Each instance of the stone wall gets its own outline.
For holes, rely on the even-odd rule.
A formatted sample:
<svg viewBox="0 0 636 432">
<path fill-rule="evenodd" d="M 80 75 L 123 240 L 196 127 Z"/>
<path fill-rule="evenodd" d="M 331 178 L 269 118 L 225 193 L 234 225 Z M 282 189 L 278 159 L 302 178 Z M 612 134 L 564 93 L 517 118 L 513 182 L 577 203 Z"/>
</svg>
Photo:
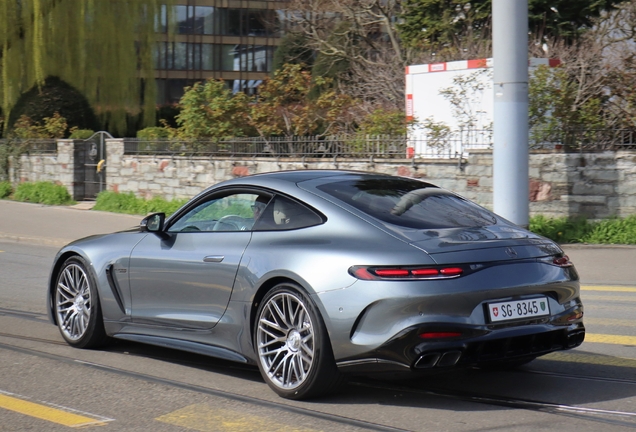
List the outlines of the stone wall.
<svg viewBox="0 0 636 432">
<path fill-rule="evenodd" d="M 344 159 L 276 158 L 270 157 L 239 159 L 176 156 L 172 157 L 125 155 L 122 141 L 114 140 L 108 143 L 108 160 L 107 167 L 108 189 L 121 192 L 132 192 L 146 198 L 160 196 L 169 199 L 190 197 L 211 185 L 227 179 L 271 171 L 309 169 L 346 169 L 368 171 L 419 178 L 456 192 L 488 208 L 492 208 L 492 152 L 481 150 L 470 152 L 460 165 L 457 160 L 427 159 Z M 636 151 L 573 154 L 556 151 L 530 154 L 530 214 L 543 214 L 550 217 L 582 215 L 595 218 L 636 214 Z"/>
<path fill-rule="evenodd" d="M 10 171 L 10 176 L 12 183 L 46 181 L 51 182 L 65 186 L 71 195 L 73 195 L 74 173 L 74 147 L 73 140 L 60 140 L 57 140 L 57 153 L 29 154 L 25 154 L 20 157 L 20 162 L 18 166 L 13 165 Z"/>
<path fill-rule="evenodd" d="M 472 151 L 462 161 L 437 159 L 409 159 L 280 158 L 271 157 L 233 158 L 168 156 L 125 155 L 123 139 L 106 140 L 106 175 L 108 191 L 133 192 L 139 197 L 189 198 L 211 185 L 227 179 L 271 171 L 309 169 L 346 169 L 377 172 L 419 178 L 456 192 L 488 208 L 492 208 L 492 152 L 483 150 Z M 583 215 L 593 218 L 636 215 L 636 151 L 626 151 L 574 154 L 555 151 L 531 153 L 529 162 L 531 214 L 541 214 L 552 217 Z M 73 193 L 73 142 L 69 140 L 58 140 L 58 155 L 35 155 L 23 156 L 17 181 L 52 181 L 67 187 Z"/>
</svg>

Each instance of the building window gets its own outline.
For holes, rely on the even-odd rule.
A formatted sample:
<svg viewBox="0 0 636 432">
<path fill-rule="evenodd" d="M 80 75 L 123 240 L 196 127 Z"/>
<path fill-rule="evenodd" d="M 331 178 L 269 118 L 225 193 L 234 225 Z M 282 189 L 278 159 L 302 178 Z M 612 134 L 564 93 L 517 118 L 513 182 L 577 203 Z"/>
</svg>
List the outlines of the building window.
<svg viewBox="0 0 636 432">
<path fill-rule="evenodd" d="M 194 34 L 199 34 L 210 35 L 215 34 L 214 29 L 215 29 L 214 20 L 216 15 L 215 12 L 216 7 L 202 6 L 194 6 L 194 18 L 193 29 Z"/>
<path fill-rule="evenodd" d="M 279 16 L 276 11 L 267 9 L 251 9 L 221 8 L 209 6 L 198 6 L 176 5 L 171 9 L 170 19 L 175 25 L 176 34 L 196 34 L 213 35 L 270 37 L 278 35 L 279 21 Z M 163 4 L 160 16 L 157 21 L 156 31 L 166 33 L 168 29 L 168 8 Z"/>
<path fill-rule="evenodd" d="M 235 69 L 236 45 L 220 45 L 221 51 L 221 70 L 226 71 L 231 71 L 238 70 L 240 69 Z"/>
<path fill-rule="evenodd" d="M 273 61 L 274 46 L 256 45 L 233 45 L 226 44 L 222 45 L 179 42 L 174 43 L 158 42 L 153 53 L 156 69 L 163 70 L 190 70 L 223 71 L 264 72 L 270 72 Z"/>
<path fill-rule="evenodd" d="M 174 6 L 174 19 L 176 19 L 177 31 L 178 34 L 190 34 L 192 33 L 190 16 L 191 8 L 187 6 L 183 5 Z"/>
<path fill-rule="evenodd" d="M 216 51 L 216 45 L 210 44 L 201 44 L 201 69 L 209 71 L 216 70 L 218 69 L 217 65 L 218 61 L 215 55 Z"/>
</svg>

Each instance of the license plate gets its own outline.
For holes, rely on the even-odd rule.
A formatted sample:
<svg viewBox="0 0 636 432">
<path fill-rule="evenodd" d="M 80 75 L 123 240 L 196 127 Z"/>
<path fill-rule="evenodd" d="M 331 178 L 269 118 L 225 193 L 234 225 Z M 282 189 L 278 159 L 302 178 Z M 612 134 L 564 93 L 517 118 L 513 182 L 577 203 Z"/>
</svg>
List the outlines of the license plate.
<svg viewBox="0 0 636 432">
<path fill-rule="evenodd" d="M 550 315 L 549 304 L 546 297 L 541 297 L 524 300 L 492 303 L 488 304 L 489 313 L 491 322 L 498 322 L 525 318 L 530 317 L 536 317 Z"/>
</svg>

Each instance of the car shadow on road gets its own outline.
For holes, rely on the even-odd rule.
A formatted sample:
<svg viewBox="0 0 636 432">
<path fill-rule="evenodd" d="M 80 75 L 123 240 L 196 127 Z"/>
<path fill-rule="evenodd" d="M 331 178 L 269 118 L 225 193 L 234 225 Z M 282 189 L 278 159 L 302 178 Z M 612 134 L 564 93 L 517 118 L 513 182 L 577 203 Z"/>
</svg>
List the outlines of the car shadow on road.
<svg viewBox="0 0 636 432">
<path fill-rule="evenodd" d="M 122 340 L 112 339 L 112 343 L 102 349 L 105 351 L 130 355 L 173 363 L 210 372 L 222 374 L 254 382 L 264 382 L 262 379 L 257 367 L 240 363 L 182 351 L 174 349 L 156 346 L 141 343 Z"/>
<path fill-rule="evenodd" d="M 292 403 L 311 404 L 385 405 L 456 411 L 480 411 L 496 409 L 506 409 L 524 402 L 575 407 L 636 397 L 636 360 L 578 350 L 562 353 L 554 353 L 515 369 L 501 370 L 472 368 L 468 369 L 441 370 L 421 375 L 411 375 L 398 377 L 377 375 L 349 377 L 338 393 L 307 401 Z M 198 369 L 205 372 L 222 374 L 252 383 L 257 382 L 265 384 L 256 367 L 176 350 L 133 342 L 117 340 L 104 350 L 152 359 Z"/>
</svg>

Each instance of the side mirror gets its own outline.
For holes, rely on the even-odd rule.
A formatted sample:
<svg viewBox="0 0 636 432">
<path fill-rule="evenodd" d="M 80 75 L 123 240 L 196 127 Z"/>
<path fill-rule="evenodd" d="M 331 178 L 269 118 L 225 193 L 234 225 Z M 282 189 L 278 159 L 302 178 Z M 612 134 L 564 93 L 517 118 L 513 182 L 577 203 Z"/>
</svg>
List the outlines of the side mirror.
<svg viewBox="0 0 636 432">
<path fill-rule="evenodd" d="M 164 227 L 165 213 L 155 213 L 146 217 L 141 221 L 140 226 L 140 231 L 145 232 L 162 232 Z"/>
</svg>

